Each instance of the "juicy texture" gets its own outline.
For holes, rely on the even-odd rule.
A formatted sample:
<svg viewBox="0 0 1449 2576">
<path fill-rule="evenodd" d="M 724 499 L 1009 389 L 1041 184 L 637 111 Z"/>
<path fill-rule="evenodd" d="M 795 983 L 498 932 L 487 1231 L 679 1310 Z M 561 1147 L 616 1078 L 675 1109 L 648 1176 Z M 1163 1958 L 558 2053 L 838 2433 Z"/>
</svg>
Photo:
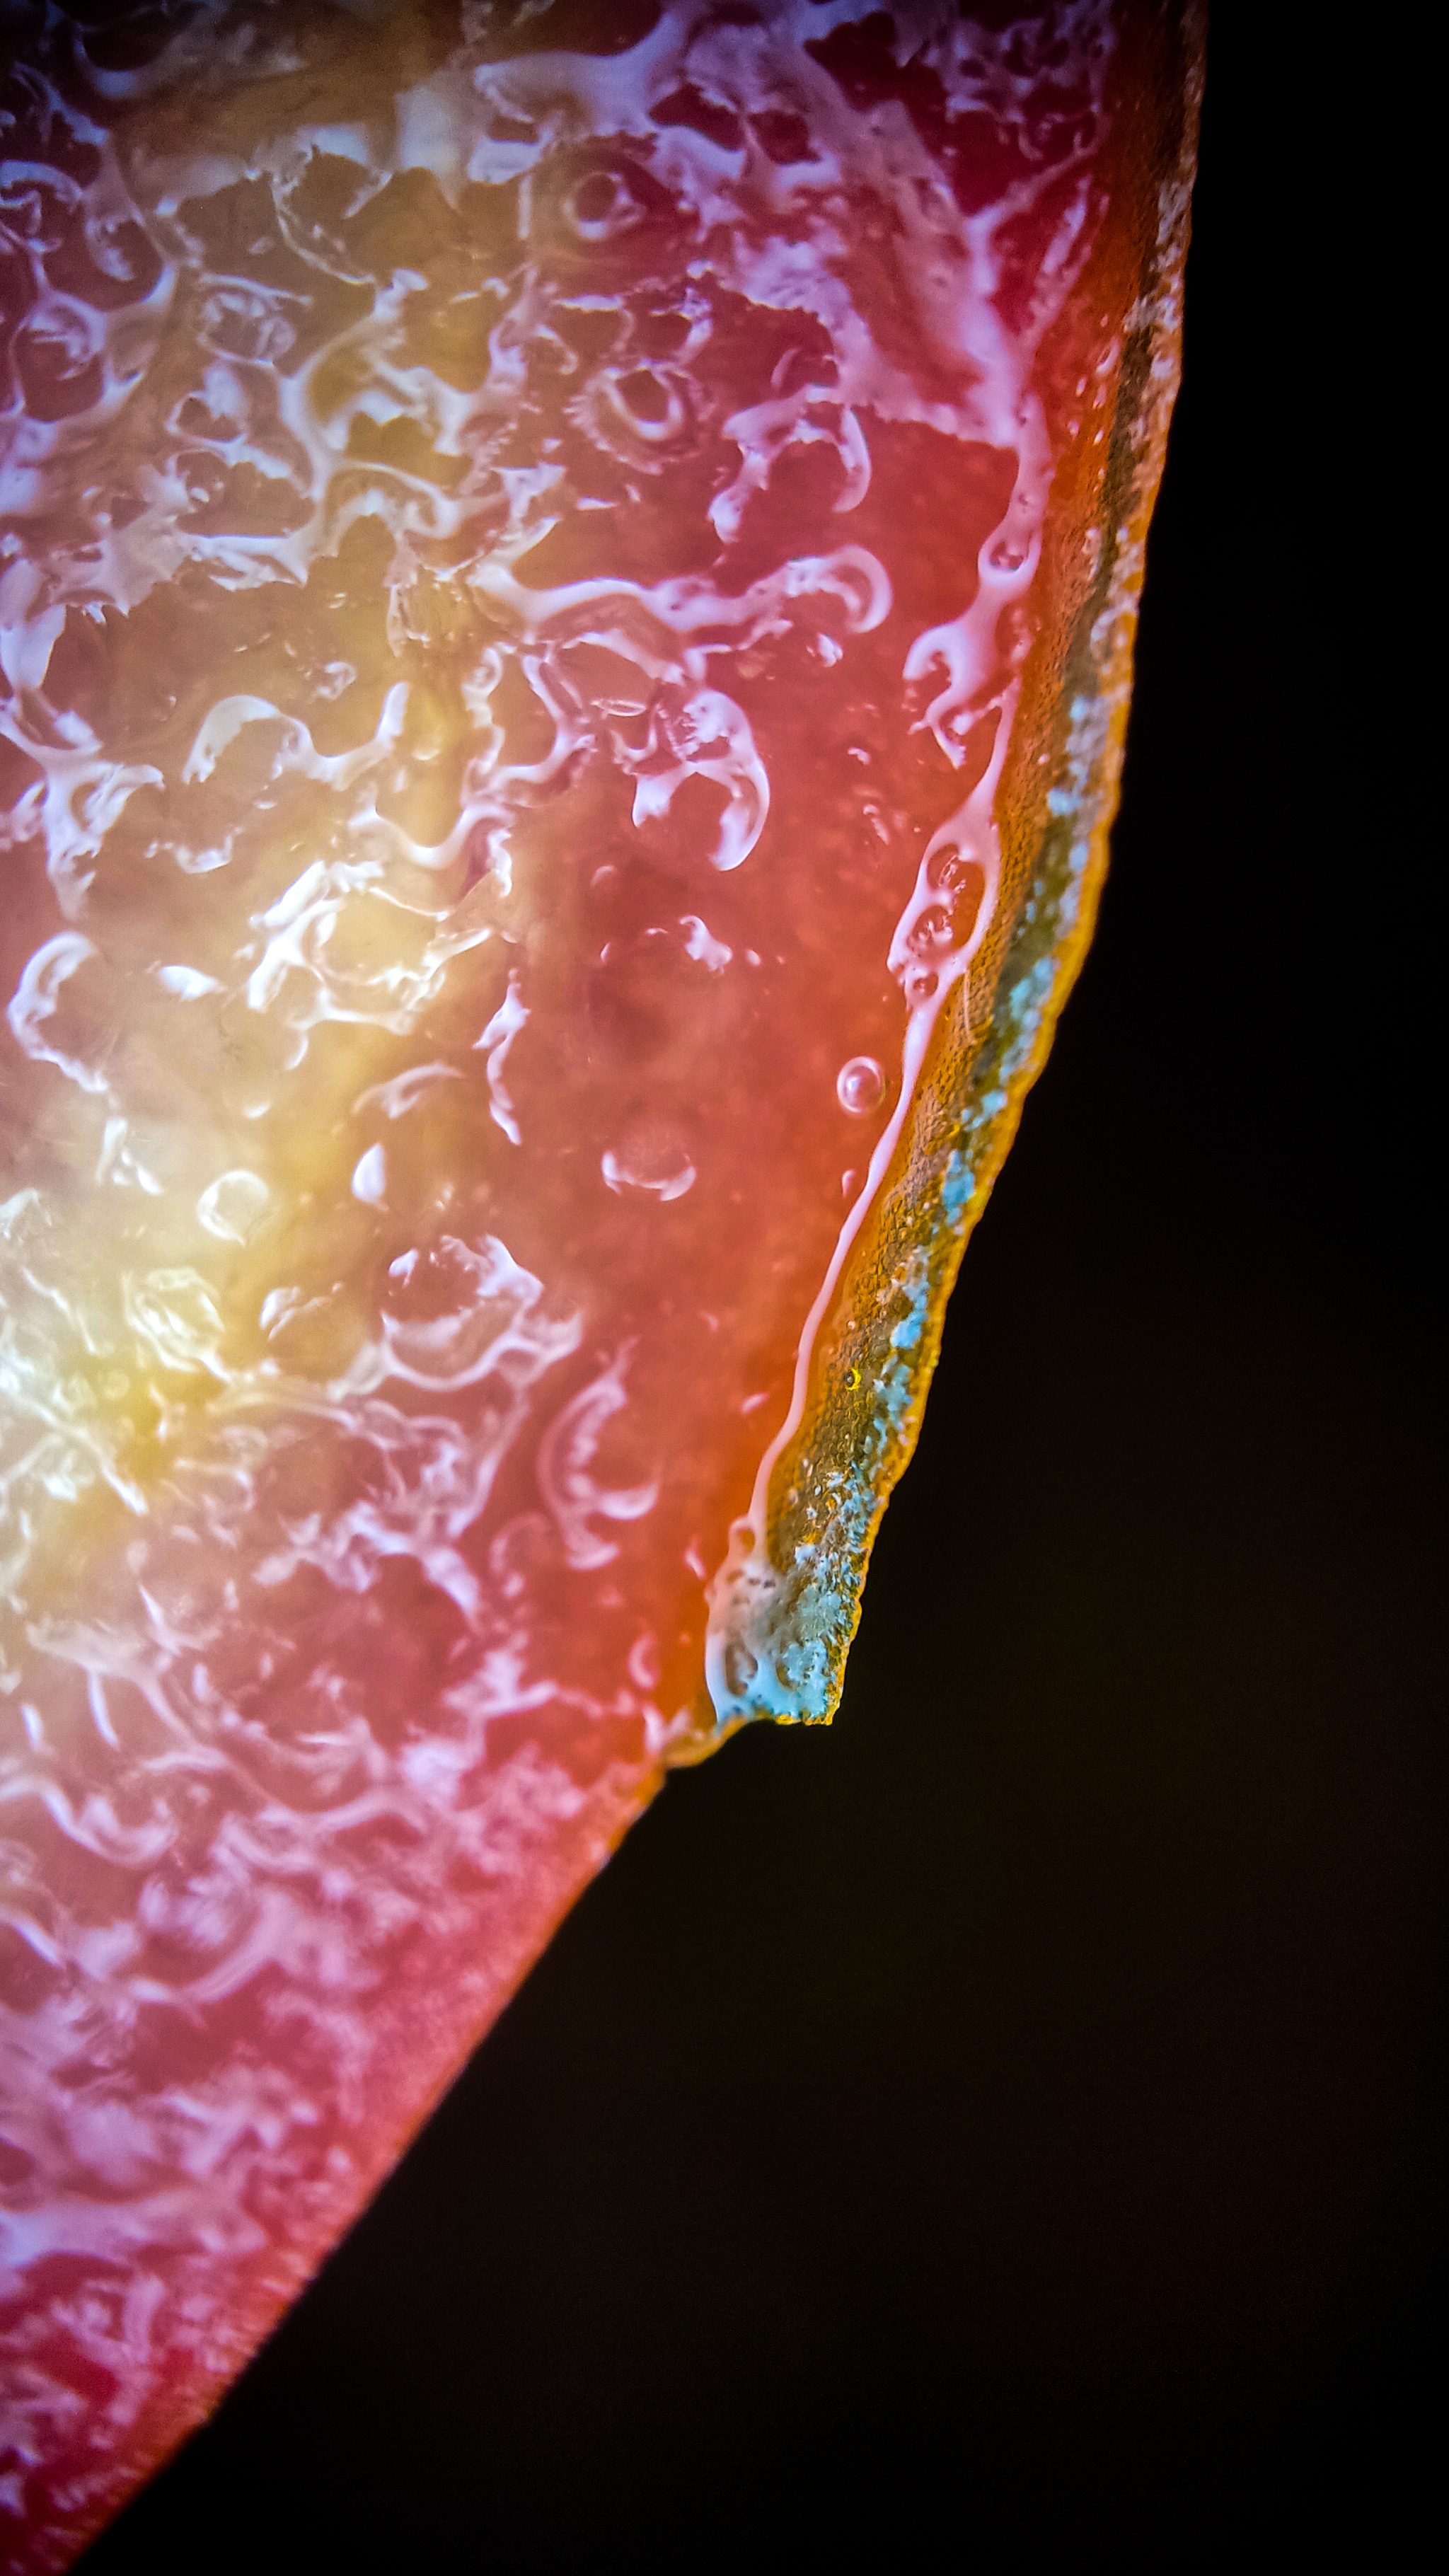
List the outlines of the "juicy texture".
<svg viewBox="0 0 1449 2576">
<path fill-rule="evenodd" d="M 4 2434 L 0 2495 L 23 2567 L 57 2568 L 229 2378 L 383 2173 L 671 1760 L 694 1758 L 746 1716 L 830 1714 L 873 1526 L 912 1435 L 944 1292 L 1085 938 L 1116 773 L 1139 558 L 1171 392 L 1198 30 L 1178 12 L 1082 0 L 1031 10 L 773 0 L 760 8 L 254 5 L 139 15 L 18 11 L 0 96 L 0 656 L 4 1181 L 0 1212 L 0 1761 Z"/>
</svg>

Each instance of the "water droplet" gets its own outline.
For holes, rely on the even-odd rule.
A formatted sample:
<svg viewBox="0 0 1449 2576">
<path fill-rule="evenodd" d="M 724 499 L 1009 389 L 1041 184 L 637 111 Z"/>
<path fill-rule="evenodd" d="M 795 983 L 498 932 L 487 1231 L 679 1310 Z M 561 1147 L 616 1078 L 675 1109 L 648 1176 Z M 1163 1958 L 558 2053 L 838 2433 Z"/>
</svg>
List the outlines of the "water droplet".
<svg viewBox="0 0 1449 2576">
<path fill-rule="evenodd" d="M 915 969 L 906 977 L 904 990 L 908 1001 L 912 1007 L 917 1007 L 933 999 L 938 989 L 939 978 L 933 969 Z"/>
<path fill-rule="evenodd" d="M 205 1229 L 218 1238 L 244 1244 L 255 1230 L 271 1197 L 265 1182 L 248 1170 L 239 1167 L 223 1174 L 198 1197 L 197 1214 Z"/>
<path fill-rule="evenodd" d="M 355 1166 L 351 1183 L 353 1195 L 365 1204 L 379 1205 L 383 1200 L 387 1186 L 386 1160 L 383 1148 L 379 1145 L 373 1145 L 364 1152 Z"/>
<path fill-rule="evenodd" d="M 849 1059 L 837 1076 L 837 1095 L 843 1110 L 854 1116 L 868 1116 L 878 1109 L 885 1097 L 886 1083 L 884 1072 L 876 1060 L 866 1055 Z"/>
<path fill-rule="evenodd" d="M 165 990 L 180 998 L 195 999 L 224 989 L 216 979 L 182 964 L 162 964 L 152 970 Z"/>
<path fill-rule="evenodd" d="M 745 1695 L 758 1672 L 757 1657 L 745 1646 L 735 1641 L 727 1647 L 724 1658 L 724 1674 L 727 1687 L 732 1697 L 739 1698 Z"/>
<path fill-rule="evenodd" d="M 687 915 L 680 918 L 680 925 L 687 933 L 686 952 L 691 958 L 706 965 L 712 973 L 722 972 L 732 961 L 733 952 L 727 944 L 715 938 L 699 916 Z"/>
<path fill-rule="evenodd" d="M 632 1136 L 618 1152 L 608 1149 L 601 1158 L 602 1175 L 608 1188 L 620 1196 L 651 1196 L 666 1204 L 683 1196 L 691 1189 L 697 1176 L 695 1167 L 676 1138 L 646 1130 Z"/>
<path fill-rule="evenodd" d="M 590 432 L 612 452 L 630 459 L 673 447 L 692 430 L 693 420 L 688 393 L 688 378 L 652 367 L 637 367 L 631 370 L 604 369 L 593 379 L 584 400 Z"/>
</svg>

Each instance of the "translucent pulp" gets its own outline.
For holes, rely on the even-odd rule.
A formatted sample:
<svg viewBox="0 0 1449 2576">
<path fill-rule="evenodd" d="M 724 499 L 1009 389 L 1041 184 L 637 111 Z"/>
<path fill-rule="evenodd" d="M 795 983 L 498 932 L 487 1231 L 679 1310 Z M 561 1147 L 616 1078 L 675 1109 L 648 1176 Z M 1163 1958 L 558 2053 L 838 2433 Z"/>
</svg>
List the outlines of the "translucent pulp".
<svg viewBox="0 0 1449 2576">
<path fill-rule="evenodd" d="M 918 1410 L 943 1283 L 1079 951 L 1115 779 L 1132 605 L 1171 388 L 1195 64 L 1191 11 L 1089 0 L 1022 6 L 487 0 L 178 0 L 166 13 L 0 11 L 0 854 L 0 1115 L 0 1850 L 1 2503 L 23 2568 L 58 2568 L 225 2383 L 367 2195 L 663 1772 L 752 1715 L 828 1716 L 873 1526 Z M 880 1268 L 891 1190 L 920 1163 L 928 1097 L 944 1141 L 896 1267 Z M 877 1410 L 829 1487 L 811 1426 L 860 1385 Z M 837 1336 L 871 1308 L 890 1349 L 847 1368 Z M 997 991 L 1033 919 L 1046 961 Z M 804 1477 L 824 1523 L 781 1537 Z M 971 1102 L 998 1141 L 963 1162 Z"/>
</svg>

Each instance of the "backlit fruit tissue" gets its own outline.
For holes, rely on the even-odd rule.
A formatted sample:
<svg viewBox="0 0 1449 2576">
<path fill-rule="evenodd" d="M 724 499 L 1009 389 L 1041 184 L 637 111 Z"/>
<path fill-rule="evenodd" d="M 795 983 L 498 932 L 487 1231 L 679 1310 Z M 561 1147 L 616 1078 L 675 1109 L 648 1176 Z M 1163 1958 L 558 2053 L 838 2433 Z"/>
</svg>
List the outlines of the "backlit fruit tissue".
<svg viewBox="0 0 1449 2576">
<path fill-rule="evenodd" d="M 825 1721 L 836 1702 L 874 1528 L 914 1438 L 950 1285 L 1089 937 L 1118 777 L 1146 531 L 1174 392 L 1203 27 L 1189 0 L 258 0 L 0 0 L 0 2239 L 0 2550 L 15 2570 L 60 2570 L 210 2406 L 385 2175 L 579 1892 L 665 1777 L 753 1717 Z"/>
</svg>

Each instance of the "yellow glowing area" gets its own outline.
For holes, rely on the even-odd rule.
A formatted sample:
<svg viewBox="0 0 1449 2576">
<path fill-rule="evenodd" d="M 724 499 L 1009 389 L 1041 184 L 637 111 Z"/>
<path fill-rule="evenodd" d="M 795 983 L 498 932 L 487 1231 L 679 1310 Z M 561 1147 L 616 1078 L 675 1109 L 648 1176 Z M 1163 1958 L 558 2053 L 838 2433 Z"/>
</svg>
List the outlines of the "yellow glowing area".
<svg viewBox="0 0 1449 2576">
<path fill-rule="evenodd" d="M 946 1294 L 1089 932 L 1124 728 L 1132 623 L 1172 392 L 1201 32 L 1193 10 L 1074 0 L 1045 12 L 780 0 L 744 7 L 194 4 L 168 22 L 27 12 L 0 87 L 0 656 L 4 1181 L 0 1193 L 0 1839 L 4 1839 L 0 2494 L 21 2568 L 57 2569 L 206 2408 L 365 2200 L 671 1761 L 693 1760 L 752 1715 L 820 1721 L 834 1708 L 874 1526 L 913 1439 Z"/>
</svg>

